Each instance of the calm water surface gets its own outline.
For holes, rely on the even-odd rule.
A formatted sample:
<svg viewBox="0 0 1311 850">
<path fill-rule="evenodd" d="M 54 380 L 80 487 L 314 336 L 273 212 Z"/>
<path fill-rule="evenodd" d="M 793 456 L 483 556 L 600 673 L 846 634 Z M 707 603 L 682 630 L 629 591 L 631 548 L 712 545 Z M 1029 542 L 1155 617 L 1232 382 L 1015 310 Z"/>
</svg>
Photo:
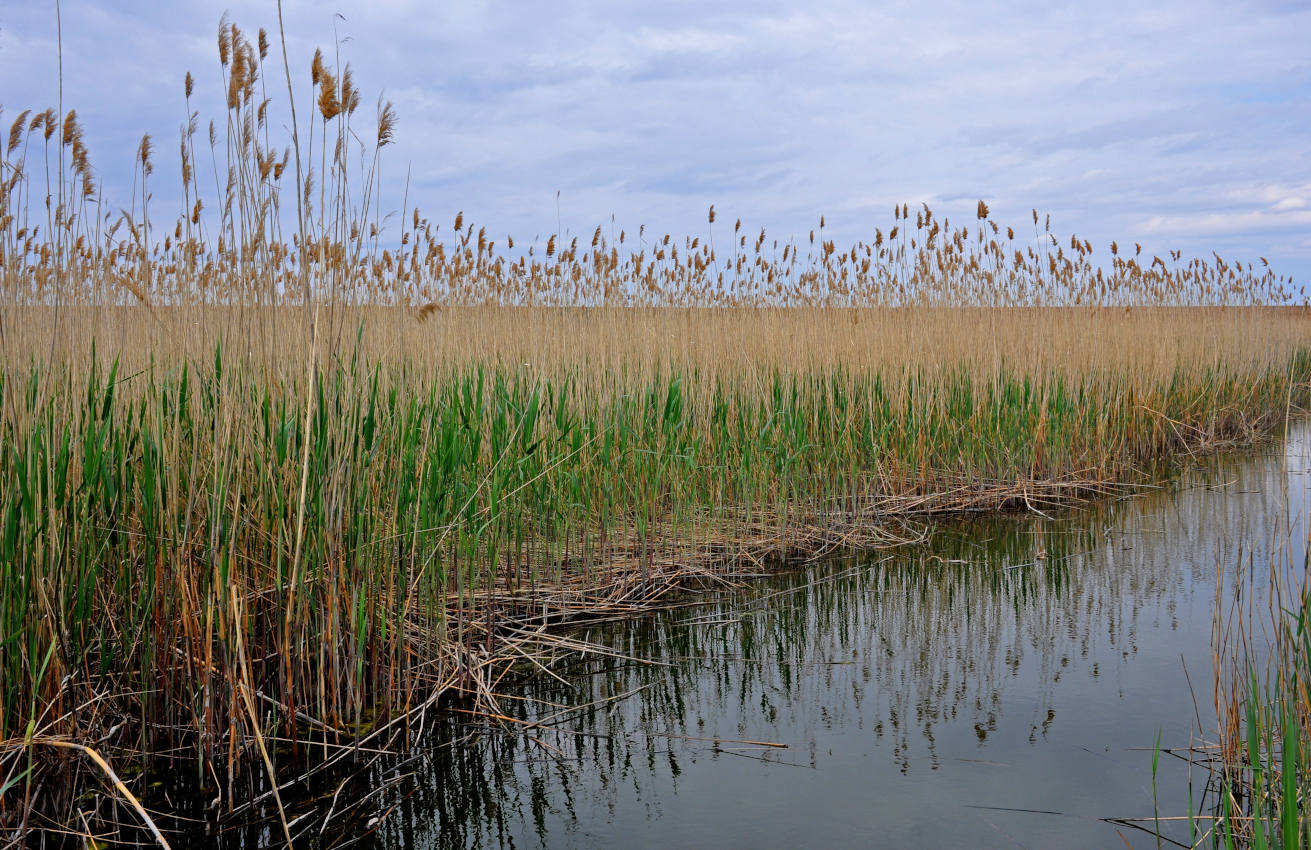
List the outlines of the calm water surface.
<svg viewBox="0 0 1311 850">
<path fill-rule="evenodd" d="M 358 776 L 340 800 L 372 797 L 334 813 L 318 839 L 326 846 L 400 847 L 1125 847 L 1156 847 L 1155 838 L 1102 819 L 1152 815 L 1151 745 L 1186 746 L 1201 728 L 1213 731 L 1211 640 L 1217 578 L 1251 570 L 1264 587 L 1270 564 L 1304 563 L 1311 437 L 1303 428 L 1277 449 L 1238 458 L 1200 461 L 1174 488 L 1049 520 L 1027 517 L 941 525 L 929 546 L 821 564 L 763 581 L 700 606 L 578 632 L 576 637 L 607 649 L 554 668 L 564 681 L 543 677 L 510 692 L 501 710 L 534 725 L 507 732 L 448 719 L 418 756 Z M 1156 784 L 1162 814 L 1185 815 L 1189 807 L 1188 764 L 1166 757 Z M 238 830 L 243 844 L 261 836 Z"/>
</svg>

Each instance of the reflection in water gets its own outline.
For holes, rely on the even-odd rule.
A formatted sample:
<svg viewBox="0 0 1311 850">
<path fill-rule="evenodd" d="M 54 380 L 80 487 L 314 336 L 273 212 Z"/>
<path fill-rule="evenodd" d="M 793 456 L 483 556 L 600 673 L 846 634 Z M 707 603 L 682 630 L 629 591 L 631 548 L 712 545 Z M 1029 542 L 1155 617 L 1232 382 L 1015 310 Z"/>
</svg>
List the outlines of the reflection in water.
<svg viewBox="0 0 1311 850">
<path fill-rule="evenodd" d="M 504 732 L 467 715 L 444 718 L 425 751 L 403 762 L 371 766 L 355 777 L 337 777 L 303 802 L 311 844 L 399 847 L 666 845 L 1102 846 L 1121 843 L 1103 817 L 1151 815 L 1150 752 L 1158 730 L 1166 744 L 1186 744 L 1199 726 L 1212 731 L 1210 640 L 1217 571 L 1263 570 L 1280 547 L 1304 546 L 1307 491 L 1306 432 L 1297 432 L 1282 452 L 1200 465 L 1172 489 L 1055 519 L 1011 518 L 945 525 L 928 546 L 873 558 L 837 560 L 762 582 L 702 605 L 579 633 L 602 651 L 563 661 L 510 692 L 500 708 L 518 722 Z M 1160 777 L 1161 809 L 1183 814 L 1189 805 L 1183 765 Z M 232 845 L 253 844 L 270 834 L 236 829 L 226 835 Z"/>
</svg>

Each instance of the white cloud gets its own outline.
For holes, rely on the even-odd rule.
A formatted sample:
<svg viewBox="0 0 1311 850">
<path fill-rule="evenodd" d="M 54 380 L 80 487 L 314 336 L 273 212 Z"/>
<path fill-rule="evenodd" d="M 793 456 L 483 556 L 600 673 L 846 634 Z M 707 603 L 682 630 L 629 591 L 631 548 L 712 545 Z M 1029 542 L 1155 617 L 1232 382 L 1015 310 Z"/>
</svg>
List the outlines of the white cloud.
<svg viewBox="0 0 1311 850">
<path fill-rule="evenodd" d="M 1203 213 L 1187 215 L 1155 216 L 1147 219 L 1142 228 L 1143 232 L 1151 234 L 1182 234 L 1195 235 L 1269 233 L 1292 230 L 1302 231 L 1311 227 L 1311 211 L 1304 211 L 1276 213 L 1254 210 L 1250 211 L 1227 213 Z"/>
</svg>

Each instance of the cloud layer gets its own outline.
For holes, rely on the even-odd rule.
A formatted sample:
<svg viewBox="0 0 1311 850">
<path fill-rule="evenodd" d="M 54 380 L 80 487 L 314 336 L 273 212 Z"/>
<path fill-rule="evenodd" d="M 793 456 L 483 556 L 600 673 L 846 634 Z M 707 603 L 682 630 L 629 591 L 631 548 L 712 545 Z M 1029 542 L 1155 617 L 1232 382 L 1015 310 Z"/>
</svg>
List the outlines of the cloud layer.
<svg viewBox="0 0 1311 850">
<path fill-rule="evenodd" d="M 927 201 L 937 212 L 966 219 L 982 197 L 1001 222 L 1028 225 L 1031 207 L 1052 215 L 1053 229 L 1106 245 L 1111 239 L 1247 261 L 1262 256 L 1303 283 L 1311 272 L 1311 56 L 1305 49 L 1311 11 L 1299 3 L 1108 3 L 1095 5 L 841 2 L 498 3 L 338 2 L 339 19 L 319 4 L 286 0 L 288 46 L 298 98 L 309 96 L 309 55 L 337 40 L 367 98 L 383 90 L 401 114 L 397 145 L 387 151 L 385 204 L 399 209 L 409 170 L 408 200 L 442 223 L 464 209 L 466 218 L 524 242 L 558 227 L 584 233 L 613 217 L 620 227 L 700 235 L 710 203 L 722 217 L 779 236 L 807 233 L 822 213 L 839 243 L 865 237 L 890 221 L 893 203 Z M 195 73 L 203 118 L 222 116 L 214 32 L 225 5 L 209 2 L 77 2 L 63 2 L 64 102 L 84 116 L 91 153 L 114 205 L 131 200 L 131 153 L 143 132 L 151 131 L 165 156 L 185 115 L 181 79 Z M 55 105 L 57 76 L 54 8 L 44 3 L 0 12 L 0 91 L 5 126 L 23 107 Z M 270 3 L 245 1 L 226 4 L 242 29 L 278 28 Z M 157 164 L 156 201 L 170 197 L 176 161 Z M 286 94 L 280 64 L 268 68 L 270 94 Z"/>
</svg>

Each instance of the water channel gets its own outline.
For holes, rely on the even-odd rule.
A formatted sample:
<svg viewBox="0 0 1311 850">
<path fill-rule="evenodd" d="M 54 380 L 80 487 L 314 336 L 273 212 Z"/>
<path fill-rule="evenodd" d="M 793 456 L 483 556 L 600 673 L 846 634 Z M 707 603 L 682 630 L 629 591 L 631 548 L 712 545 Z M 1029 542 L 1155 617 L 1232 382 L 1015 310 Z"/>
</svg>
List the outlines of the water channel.
<svg viewBox="0 0 1311 850">
<path fill-rule="evenodd" d="M 1152 744 L 1180 747 L 1215 729 L 1211 651 L 1217 585 L 1247 571 L 1258 590 L 1268 585 L 1269 564 L 1303 564 L 1311 467 L 1311 429 L 1297 428 L 1286 441 L 1240 456 L 1196 458 L 1171 486 L 1047 519 L 1033 516 L 942 522 L 928 545 L 825 562 L 757 582 L 699 605 L 577 631 L 574 637 L 606 649 L 577 658 L 508 692 L 501 708 L 521 722 L 496 730 L 473 718 L 447 716 L 419 753 L 358 775 L 325 813 L 328 789 L 301 823 L 320 845 L 383 848 L 544 847 L 1157 847 L 1155 837 L 1106 819 L 1153 815 Z M 1155 785 L 1161 815 L 1186 815 L 1190 804 L 1189 765 L 1163 757 Z M 267 824 L 225 831 L 235 847 L 272 839 Z M 1171 821 L 1163 831 L 1183 841 L 1187 827 Z M 1199 795 L 1205 776 L 1194 767 L 1190 793 Z"/>
</svg>

